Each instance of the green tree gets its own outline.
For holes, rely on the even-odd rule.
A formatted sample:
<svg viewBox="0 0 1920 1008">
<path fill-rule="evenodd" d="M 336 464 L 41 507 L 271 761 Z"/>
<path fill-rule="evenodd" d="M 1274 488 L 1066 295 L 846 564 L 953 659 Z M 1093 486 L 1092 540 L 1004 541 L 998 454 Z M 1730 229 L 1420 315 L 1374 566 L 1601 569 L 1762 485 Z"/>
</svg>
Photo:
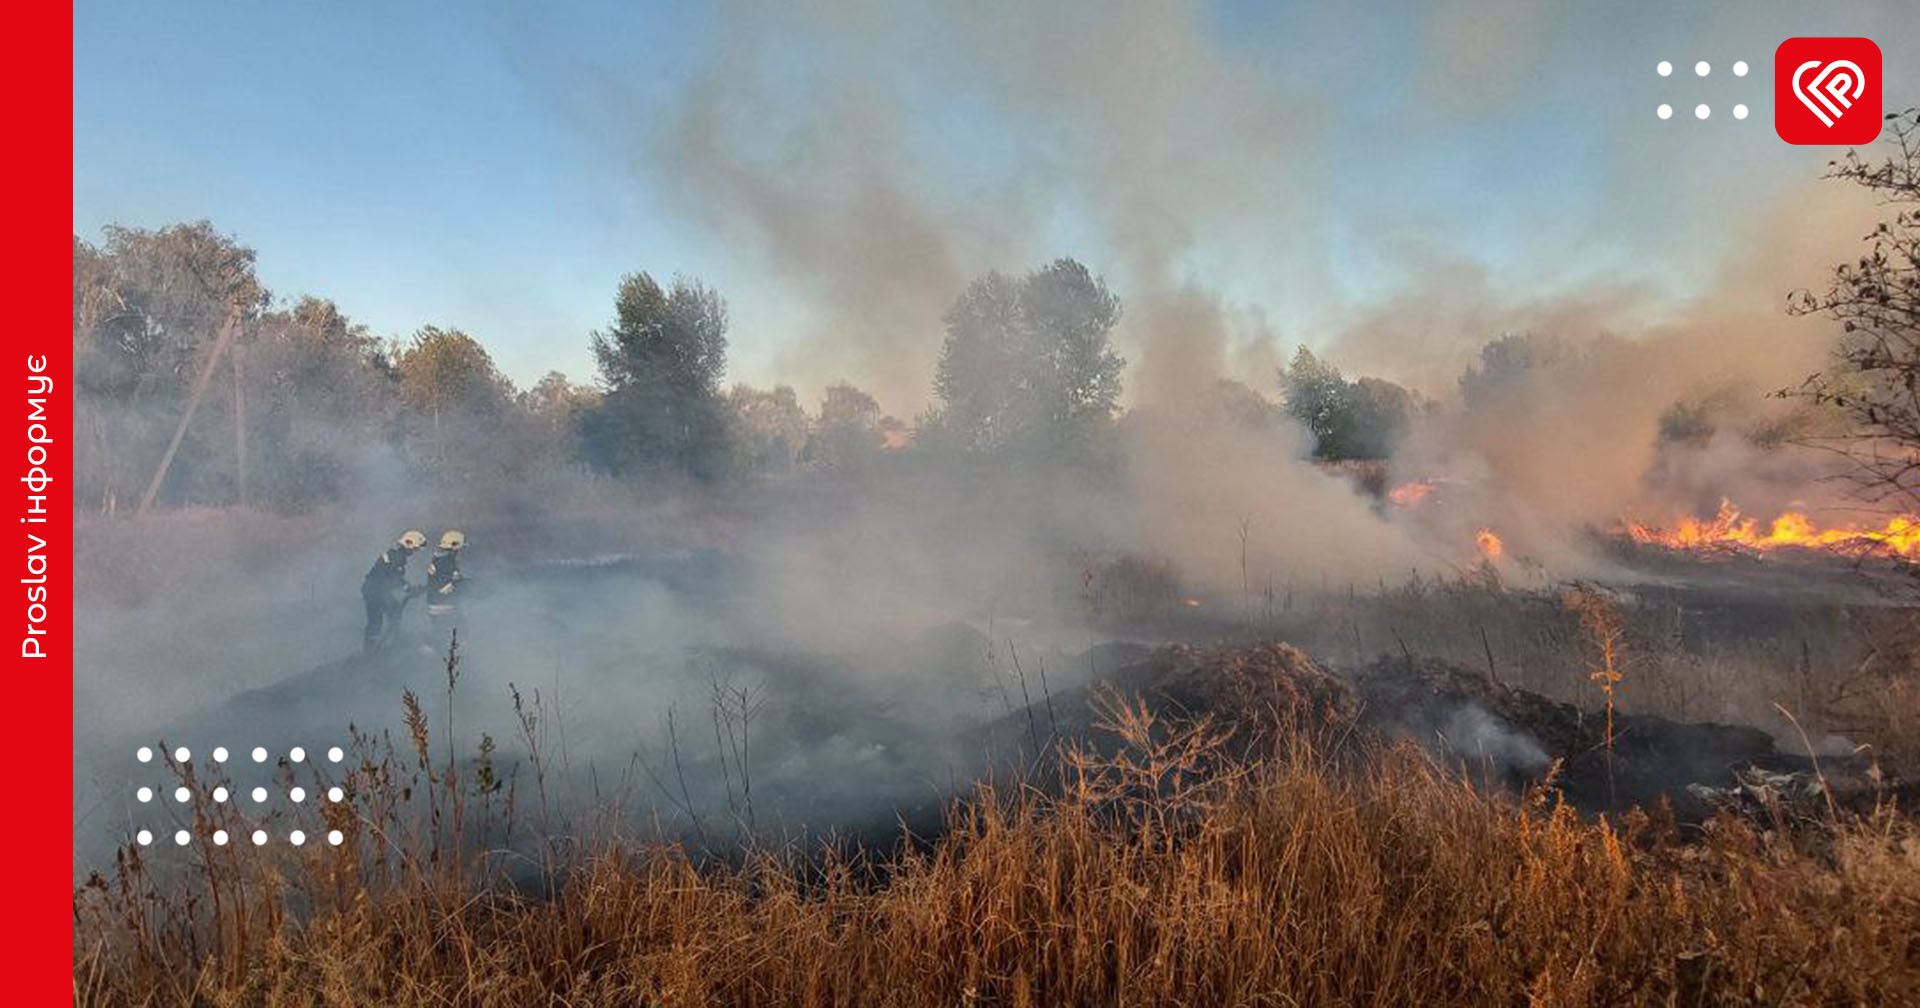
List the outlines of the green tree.
<svg viewBox="0 0 1920 1008">
<path fill-rule="evenodd" d="M 254 273 L 255 252 L 201 221 L 154 230 L 108 226 L 98 247 L 75 235 L 73 245 L 73 347 L 75 367 L 76 498 L 109 509 L 137 497 L 158 464 L 187 405 L 194 379 L 216 361 L 210 356 L 232 311 L 249 324 L 270 300 Z M 190 425 L 160 491 L 162 502 L 232 500 L 235 474 L 234 441 L 227 431 L 200 421 Z"/>
<path fill-rule="evenodd" d="M 354 454 L 367 447 L 390 446 L 398 441 L 396 425 L 399 403 L 395 394 L 398 377 L 379 340 L 349 319 L 329 300 L 307 297 L 288 308 L 264 313 L 237 351 L 244 363 L 249 451 L 257 501 L 284 510 L 296 510 L 344 497 L 351 489 Z"/>
<path fill-rule="evenodd" d="M 518 406 L 530 425 L 530 436 L 535 443 L 531 447 L 543 457 L 559 465 L 571 464 L 583 459 L 582 426 L 585 416 L 599 405 L 601 392 L 591 386 L 575 385 L 560 371 L 549 371 L 529 389 L 519 395 Z"/>
<path fill-rule="evenodd" d="M 877 401 L 870 394 L 842 381 L 826 388 L 807 455 L 809 463 L 820 468 L 840 472 L 857 473 L 866 470 L 886 444 L 885 418 Z"/>
<path fill-rule="evenodd" d="M 1393 382 L 1373 377 L 1362 377 L 1352 383 L 1347 392 L 1352 420 L 1352 439 L 1347 447 L 1350 457 L 1374 459 L 1389 457 L 1408 429 L 1419 408 L 1416 398 L 1409 390 Z"/>
<path fill-rule="evenodd" d="M 1032 363 L 1019 317 L 1019 282 L 996 271 L 972 281 L 943 317 L 947 335 L 935 372 L 935 392 L 941 404 L 927 425 L 964 450 L 982 451 L 1005 447 L 1029 420 L 1033 396 Z"/>
<path fill-rule="evenodd" d="M 1286 412 L 1307 427 L 1315 439 L 1314 457 L 1331 460 L 1387 458 L 1406 431 L 1418 407 L 1413 394 L 1395 383 L 1368 376 L 1349 382 L 1338 369 L 1320 359 L 1304 346 L 1300 346 L 1280 377 Z"/>
<path fill-rule="evenodd" d="M 1064 257 L 1018 279 L 994 271 L 972 282 L 945 315 L 946 337 L 934 377 L 940 405 L 928 423 L 938 437 L 968 452 L 990 452 L 1013 448 L 1046 449 L 1082 446 L 1111 421 L 1120 391 L 1124 360 L 1111 348 L 1109 337 L 1121 314 L 1120 300 L 1082 264 Z"/>
<path fill-rule="evenodd" d="M 614 324 L 592 335 L 591 346 L 607 393 L 585 419 L 586 449 L 595 465 L 615 473 L 672 472 L 706 478 L 719 474 L 726 444 L 726 415 L 717 390 L 725 366 L 727 319 L 726 304 L 716 292 L 689 278 L 676 278 L 668 291 L 645 272 L 623 277 L 616 294 Z"/>
<path fill-rule="evenodd" d="M 786 473 L 794 468 L 806 446 L 811 423 L 791 386 L 781 385 L 770 391 L 756 389 L 744 384 L 735 384 L 728 397 L 729 419 L 737 466 L 741 470 L 760 473 Z"/>
<path fill-rule="evenodd" d="M 1272 430 L 1286 414 L 1253 388 L 1242 382 L 1231 379 L 1219 379 L 1212 387 L 1209 405 L 1224 419 L 1238 426 L 1257 431 Z"/>
<path fill-rule="evenodd" d="M 1040 362 L 1038 389 L 1044 403 L 1046 422 L 1058 429 L 1076 432 L 1111 420 L 1116 408 L 1125 361 L 1110 345 L 1110 333 L 1122 316 L 1119 299 L 1082 264 L 1070 258 L 1061 258 L 1028 275 L 1021 293 L 1020 308 Z"/>
<path fill-rule="evenodd" d="M 503 451 L 514 393 L 510 382 L 499 372 L 490 355 L 476 340 L 459 330 L 425 326 L 395 352 L 394 363 L 400 396 L 406 411 L 406 443 L 409 456 L 424 475 L 441 482 L 498 476 L 513 468 L 513 460 Z"/>
<path fill-rule="evenodd" d="M 490 355 L 478 341 L 460 330 L 424 326 L 396 352 L 394 362 L 403 401 L 414 413 L 436 424 L 455 419 L 498 417 L 504 413 L 514 394 L 510 383 L 498 370 Z"/>
<path fill-rule="evenodd" d="M 270 296 L 254 275 L 256 253 L 202 221 L 153 230 L 110 226 L 103 229 L 105 241 L 98 249 L 75 237 L 74 318 L 77 386 L 103 394 L 180 393 L 191 381 L 202 350 L 211 344 L 231 308 L 238 307 L 249 319 L 267 306 Z"/>
<path fill-rule="evenodd" d="M 1460 376 L 1459 385 L 1463 401 L 1469 410 L 1486 408 L 1524 388 L 1537 371 L 1577 357 L 1576 348 L 1563 338 L 1531 333 L 1508 333 L 1488 342 L 1481 349 L 1478 362 L 1470 365 Z"/>
<path fill-rule="evenodd" d="M 1286 412 L 1305 426 L 1315 439 L 1315 456 L 1328 459 L 1347 458 L 1355 432 L 1348 384 L 1338 369 L 1322 361 L 1302 344 L 1280 376 Z"/>
</svg>

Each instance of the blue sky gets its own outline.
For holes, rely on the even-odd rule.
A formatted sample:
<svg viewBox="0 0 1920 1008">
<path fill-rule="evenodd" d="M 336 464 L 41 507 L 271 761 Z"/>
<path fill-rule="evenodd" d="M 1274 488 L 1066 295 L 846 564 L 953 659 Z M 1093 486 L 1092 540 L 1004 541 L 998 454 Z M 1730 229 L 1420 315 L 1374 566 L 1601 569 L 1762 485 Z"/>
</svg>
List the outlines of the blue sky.
<svg viewBox="0 0 1920 1008">
<path fill-rule="evenodd" d="M 968 277 L 1071 253 L 1103 272 L 1129 305 L 1128 356 L 1151 362 L 1155 303 L 1197 289 L 1221 309 L 1232 346 L 1343 345 L 1342 333 L 1457 267 L 1483 276 L 1489 311 L 1603 288 L 1639 291 L 1629 320 L 1701 297 L 1756 238 L 1757 223 L 1787 212 L 1834 150 L 1788 148 L 1771 134 L 1771 50 L 1789 34 L 1869 34 L 1882 45 L 1890 104 L 1920 102 L 1920 7 L 1907 3 L 1536 4 L 1527 0 L 1420 4 L 962 4 L 937 14 L 859 0 L 827 4 L 143 3 L 83 0 L 75 5 L 75 232 L 91 239 L 106 222 L 151 226 L 204 217 L 260 250 L 260 274 L 278 295 L 323 294 L 384 335 L 430 323 L 465 327 L 523 384 L 552 367 L 589 379 L 586 333 L 606 320 L 613 285 L 623 271 L 688 272 L 718 287 L 734 306 L 734 379 L 795 382 L 806 395 L 841 376 L 874 388 L 896 413 L 920 408 L 943 305 Z M 1377 342 L 1349 351 L 1348 366 L 1393 373 Z M 1652 115 L 1661 100 L 1684 110 L 1666 123 Z M 1684 113 L 1700 101 L 1717 109 L 1706 123 Z M 1664 81 L 1651 70 L 1663 58 L 1682 68 Z M 1754 110 L 1744 123 L 1726 114 L 1736 100 Z M 1690 75 L 1696 58 L 1715 64 L 1707 79 Z M 1439 340 L 1411 327 L 1394 339 Z M 1218 337 L 1192 334 L 1196 354 Z"/>
</svg>

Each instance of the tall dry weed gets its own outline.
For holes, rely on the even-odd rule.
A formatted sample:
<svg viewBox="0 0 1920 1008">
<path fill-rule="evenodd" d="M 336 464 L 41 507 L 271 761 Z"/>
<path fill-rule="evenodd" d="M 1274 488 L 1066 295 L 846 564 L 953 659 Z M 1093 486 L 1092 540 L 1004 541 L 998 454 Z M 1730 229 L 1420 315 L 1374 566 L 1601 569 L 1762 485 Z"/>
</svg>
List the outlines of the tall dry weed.
<svg viewBox="0 0 1920 1008">
<path fill-rule="evenodd" d="M 992 782 L 952 805 L 942 837 L 890 851 L 765 849 L 733 861 L 697 863 L 678 847 L 608 836 L 557 838 L 575 824 L 555 808 L 553 831 L 528 830 L 552 885 L 512 885 L 511 859 L 433 821 L 464 802 L 436 757 L 424 715 L 409 707 L 409 739 L 357 735 L 339 814 L 351 841 L 336 848 L 193 844 L 185 861 L 129 844 L 111 872 L 75 893 L 75 1002 L 82 1005 L 901 1005 L 1732 1005 L 1920 1003 L 1920 829 L 1892 809 L 1818 825 L 1809 837 L 1722 817 L 1686 839 L 1655 815 L 1589 820 L 1540 789 L 1518 798 L 1481 793 L 1409 745 L 1335 757 L 1302 725 L 1251 760 L 1220 721 L 1159 715 L 1128 697 L 1107 697 L 1102 739 L 1064 743 L 1055 778 Z M 195 830 L 251 826 L 228 806 L 209 808 Z"/>
</svg>

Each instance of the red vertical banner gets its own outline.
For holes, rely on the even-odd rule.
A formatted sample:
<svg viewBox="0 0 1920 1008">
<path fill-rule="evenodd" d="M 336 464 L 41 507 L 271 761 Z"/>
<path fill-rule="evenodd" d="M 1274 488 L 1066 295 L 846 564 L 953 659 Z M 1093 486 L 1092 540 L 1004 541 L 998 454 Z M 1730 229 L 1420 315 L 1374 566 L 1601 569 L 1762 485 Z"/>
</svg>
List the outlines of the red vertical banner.
<svg viewBox="0 0 1920 1008">
<path fill-rule="evenodd" d="M 8 748 L 15 761 L 17 781 L 30 772 L 31 786 L 15 787 L 14 816 L 0 834 L 13 879 L 10 912 L 0 917 L 10 969 L 0 983 L 0 1000 L 25 1006 L 71 1001 L 72 919 L 71 853 L 73 616 L 73 361 L 70 334 L 62 334 L 61 290 L 70 287 L 72 178 L 72 8 L 30 3 L 10 10 L 0 68 L 8 98 L 7 216 L 12 239 L 4 276 L 10 317 L 0 361 L 0 382 L 7 390 L 0 435 L 6 442 L 7 519 L 11 532 L 7 648 L 13 662 Z"/>
</svg>

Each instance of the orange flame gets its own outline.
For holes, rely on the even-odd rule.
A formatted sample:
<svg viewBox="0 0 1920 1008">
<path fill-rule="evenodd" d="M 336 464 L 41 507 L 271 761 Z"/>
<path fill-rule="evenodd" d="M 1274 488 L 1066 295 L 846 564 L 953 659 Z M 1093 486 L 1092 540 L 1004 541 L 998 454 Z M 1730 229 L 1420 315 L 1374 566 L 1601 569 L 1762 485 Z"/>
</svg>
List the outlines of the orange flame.
<svg viewBox="0 0 1920 1008">
<path fill-rule="evenodd" d="M 1476 534 L 1475 539 L 1477 547 L 1482 556 L 1488 560 L 1498 560 L 1503 557 L 1505 550 L 1503 539 L 1489 528 L 1482 528 Z"/>
<path fill-rule="evenodd" d="M 1420 505 L 1433 491 L 1434 487 L 1432 483 L 1424 480 L 1401 484 L 1388 491 L 1387 498 L 1394 506 L 1405 508 Z"/>
<path fill-rule="evenodd" d="M 1730 501 L 1723 500 L 1717 514 L 1711 519 L 1684 518 L 1673 528 L 1665 529 L 1633 522 L 1624 522 L 1626 534 L 1636 542 L 1679 550 L 1702 551 L 1732 549 L 1763 551 L 1785 548 L 1814 549 L 1911 557 L 1920 556 L 1920 516 L 1906 515 L 1892 517 L 1879 527 L 1849 526 L 1820 528 L 1803 512 L 1785 511 L 1763 527 L 1759 519 L 1743 516 Z"/>
</svg>

